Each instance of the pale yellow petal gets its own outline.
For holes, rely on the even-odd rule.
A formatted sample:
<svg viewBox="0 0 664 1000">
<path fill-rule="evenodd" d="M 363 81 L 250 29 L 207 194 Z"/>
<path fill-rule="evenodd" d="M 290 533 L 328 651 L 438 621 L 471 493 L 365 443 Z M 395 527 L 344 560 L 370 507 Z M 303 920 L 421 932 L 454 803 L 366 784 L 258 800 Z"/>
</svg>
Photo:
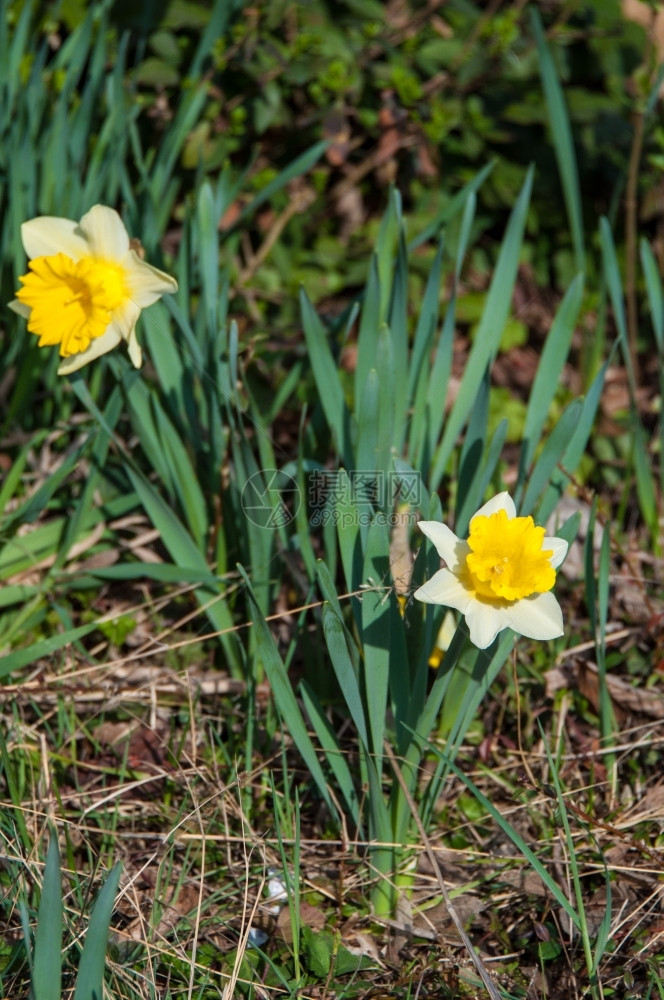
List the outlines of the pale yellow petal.
<svg viewBox="0 0 664 1000">
<path fill-rule="evenodd" d="M 125 256 L 129 249 L 129 236 L 120 216 L 114 209 L 101 205 L 94 205 L 82 218 L 79 224 L 79 228 L 86 238 L 92 255 L 106 260 L 120 262 Z"/>
<path fill-rule="evenodd" d="M 60 375 L 72 373 L 92 361 L 115 348 L 121 341 L 120 333 L 111 324 L 103 335 L 93 340 L 85 351 L 65 358 L 61 363 L 58 369 Z"/>
<path fill-rule="evenodd" d="M 462 556 L 468 553 L 463 552 L 464 545 L 448 527 L 440 522 L 423 520 L 417 523 L 420 530 L 435 546 L 440 557 L 444 559 L 449 568 L 454 570 Z M 458 551 L 461 543 L 462 551 Z"/>
<path fill-rule="evenodd" d="M 554 536 L 545 536 L 542 543 L 542 549 L 545 551 L 553 551 L 550 561 L 552 568 L 558 568 L 564 560 L 567 554 L 568 544 L 565 540 Z"/>
<path fill-rule="evenodd" d="M 132 330 L 128 340 L 128 350 L 129 356 L 135 368 L 140 368 L 142 365 L 142 351 L 136 335 L 135 330 Z"/>
<path fill-rule="evenodd" d="M 132 301 L 127 301 L 113 313 L 112 325 L 127 344 L 130 358 L 136 369 L 142 366 L 142 352 L 136 336 L 136 324 L 141 311 Z"/>
<path fill-rule="evenodd" d="M 157 301 L 165 294 L 174 294 L 178 289 L 177 281 L 169 275 L 141 260 L 134 251 L 130 252 L 122 263 L 125 271 L 127 285 L 133 302 L 141 308 L 146 308 Z"/>
<path fill-rule="evenodd" d="M 80 230 L 77 222 L 62 218 L 47 216 L 41 216 L 23 223 L 21 227 L 21 235 L 24 248 L 29 259 L 63 253 L 77 261 L 91 252 L 88 244 Z"/>
<path fill-rule="evenodd" d="M 501 510 L 505 510 L 509 519 L 516 517 L 516 509 L 513 501 L 507 492 L 501 492 L 483 505 L 471 518 L 471 524 L 474 517 L 483 516 L 489 516 Z"/>
<path fill-rule="evenodd" d="M 116 330 L 120 337 L 127 342 L 134 333 L 137 321 L 140 315 L 141 309 L 135 304 L 133 300 L 129 299 L 123 302 L 122 305 L 113 311 L 111 324 Z"/>
<path fill-rule="evenodd" d="M 17 314 L 27 319 L 30 318 L 31 308 L 24 303 L 16 299 L 14 299 L 8 303 L 8 308 Z"/>
</svg>

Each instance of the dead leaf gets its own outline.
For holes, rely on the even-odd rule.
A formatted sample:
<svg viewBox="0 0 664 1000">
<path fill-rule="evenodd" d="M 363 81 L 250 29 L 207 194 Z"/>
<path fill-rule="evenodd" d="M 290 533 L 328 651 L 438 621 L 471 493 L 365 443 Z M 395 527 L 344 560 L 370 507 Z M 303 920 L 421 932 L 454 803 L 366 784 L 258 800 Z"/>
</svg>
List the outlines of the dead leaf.
<svg viewBox="0 0 664 1000">
<path fill-rule="evenodd" d="M 393 516 L 394 520 L 390 545 L 390 567 L 396 593 L 401 596 L 408 593 L 412 571 L 413 559 L 409 544 L 411 516 L 409 511 L 397 511 Z"/>
<path fill-rule="evenodd" d="M 325 926 L 326 920 L 324 913 L 318 908 L 306 902 L 302 902 L 300 906 L 300 923 L 316 931 L 322 930 Z M 290 906 L 290 902 L 288 905 L 284 906 L 276 920 L 276 927 L 278 935 L 287 943 L 291 944 L 293 940 Z"/>
</svg>

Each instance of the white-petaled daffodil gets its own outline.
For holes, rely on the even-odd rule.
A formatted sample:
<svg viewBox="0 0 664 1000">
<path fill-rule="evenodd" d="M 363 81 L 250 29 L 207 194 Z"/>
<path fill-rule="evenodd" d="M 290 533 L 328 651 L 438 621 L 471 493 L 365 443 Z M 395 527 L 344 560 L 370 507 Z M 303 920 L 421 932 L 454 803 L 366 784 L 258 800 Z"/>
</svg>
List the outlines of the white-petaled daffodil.
<svg viewBox="0 0 664 1000">
<path fill-rule="evenodd" d="M 136 335 L 136 323 L 142 309 L 154 304 L 163 294 L 177 292 L 177 282 L 172 277 L 144 262 L 132 247 L 128 233 L 118 213 L 109 207 L 96 204 L 77 222 L 57 217 L 41 216 L 24 223 L 21 228 L 22 243 L 29 259 L 29 272 L 20 278 L 21 286 L 9 307 L 27 319 L 28 330 L 39 337 L 39 346 L 58 346 L 62 360 L 57 373 L 67 375 L 117 346 L 123 340 L 127 343 L 131 362 L 139 368 L 143 359 Z"/>
<path fill-rule="evenodd" d="M 472 642 L 479 648 L 487 648 L 501 630 L 508 627 L 525 636 L 536 639 L 551 639 L 564 634 L 561 608 L 551 591 L 556 577 L 556 570 L 565 558 L 568 542 L 556 537 L 546 537 L 544 528 L 535 526 L 532 517 L 517 517 L 514 503 L 505 491 L 488 501 L 470 520 L 468 540 L 459 539 L 445 524 L 432 521 L 419 521 L 418 526 L 433 543 L 446 565 L 414 593 L 415 598 L 423 602 L 455 608 L 465 616 Z"/>
</svg>

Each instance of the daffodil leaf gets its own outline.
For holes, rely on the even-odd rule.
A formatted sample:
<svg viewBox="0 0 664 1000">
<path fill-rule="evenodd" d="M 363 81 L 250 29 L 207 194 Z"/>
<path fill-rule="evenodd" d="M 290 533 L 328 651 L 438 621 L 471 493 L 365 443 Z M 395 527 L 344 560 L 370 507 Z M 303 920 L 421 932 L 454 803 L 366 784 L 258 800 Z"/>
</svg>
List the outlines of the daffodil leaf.
<svg viewBox="0 0 664 1000">
<path fill-rule="evenodd" d="M 369 748 L 369 733 L 367 725 L 365 708 L 362 699 L 356 668 L 349 653 L 348 638 L 341 621 L 334 609 L 326 602 L 323 607 L 323 627 L 328 650 L 339 686 L 360 738 L 365 748 Z"/>
<path fill-rule="evenodd" d="M 559 171 L 574 247 L 576 270 L 581 273 L 585 267 L 585 254 L 583 230 L 583 221 L 578 171 L 569 118 L 566 107 L 564 95 L 552 56 L 543 30 L 540 16 L 536 7 L 530 7 L 531 22 L 538 50 L 538 62 L 549 116 L 550 130 Z"/>
<path fill-rule="evenodd" d="M 238 565 L 238 570 L 245 581 L 249 598 L 254 609 L 253 629 L 256 639 L 256 651 L 266 675 L 278 710 L 322 797 L 332 814 L 336 816 L 336 808 L 329 794 L 326 780 L 305 724 L 282 659 L 259 606 L 250 581 L 243 567 Z"/>
<path fill-rule="evenodd" d="M 91 914 L 80 959 L 74 995 L 74 1000 L 95 1000 L 103 995 L 103 982 L 110 924 L 123 865 L 119 861 L 110 872 L 100 891 Z"/>
<path fill-rule="evenodd" d="M 514 492 L 515 503 L 519 506 L 520 497 L 530 472 L 530 466 L 540 440 L 553 398 L 558 388 L 560 375 L 567 357 L 578 314 L 582 303 L 584 285 L 583 276 L 579 274 L 571 284 L 558 308 L 552 325 L 546 339 L 531 389 L 523 434 L 523 443 L 520 456 L 518 484 Z"/>
<path fill-rule="evenodd" d="M 33 960 L 32 989 L 34 1000 L 60 1000 L 62 984 L 62 942 L 63 920 L 60 861 L 56 835 L 51 831 L 43 880 L 36 928 Z"/>
<path fill-rule="evenodd" d="M 495 357 L 510 310 L 512 294 L 517 271 L 532 186 L 533 171 L 530 167 L 521 192 L 510 217 L 498 258 L 482 315 L 454 404 L 443 433 L 443 438 L 434 460 L 430 483 L 435 488 L 444 472 L 459 434 L 474 404 L 478 388 L 487 365 Z"/>
<path fill-rule="evenodd" d="M 328 764 L 360 836 L 362 836 L 362 824 L 360 816 L 359 803 L 354 781 L 347 763 L 345 754 L 339 746 L 338 740 L 325 711 L 314 692 L 306 682 L 302 681 L 300 685 L 300 690 L 305 710 L 315 732 Z"/>
</svg>

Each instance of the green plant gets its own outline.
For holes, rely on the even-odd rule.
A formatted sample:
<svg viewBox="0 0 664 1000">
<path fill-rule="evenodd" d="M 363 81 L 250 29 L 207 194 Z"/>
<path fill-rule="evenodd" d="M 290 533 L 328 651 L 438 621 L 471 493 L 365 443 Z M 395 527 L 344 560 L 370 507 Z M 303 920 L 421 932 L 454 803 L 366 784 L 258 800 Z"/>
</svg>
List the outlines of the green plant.
<svg viewBox="0 0 664 1000">
<path fill-rule="evenodd" d="M 29 916 L 25 904 L 21 905 L 25 941 L 31 969 L 32 994 L 35 1000 L 59 1000 L 62 995 L 62 953 L 63 907 L 60 861 L 56 837 L 51 835 L 48 849 L 34 938 L 34 946 L 30 944 Z M 102 996 L 106 952 L 110 924 L 121 873 L 119 862 L 108 875 L 91 912 L 83 946 L 79 957 L 73 1000 L 96 1000 Z"/>
</svg>

